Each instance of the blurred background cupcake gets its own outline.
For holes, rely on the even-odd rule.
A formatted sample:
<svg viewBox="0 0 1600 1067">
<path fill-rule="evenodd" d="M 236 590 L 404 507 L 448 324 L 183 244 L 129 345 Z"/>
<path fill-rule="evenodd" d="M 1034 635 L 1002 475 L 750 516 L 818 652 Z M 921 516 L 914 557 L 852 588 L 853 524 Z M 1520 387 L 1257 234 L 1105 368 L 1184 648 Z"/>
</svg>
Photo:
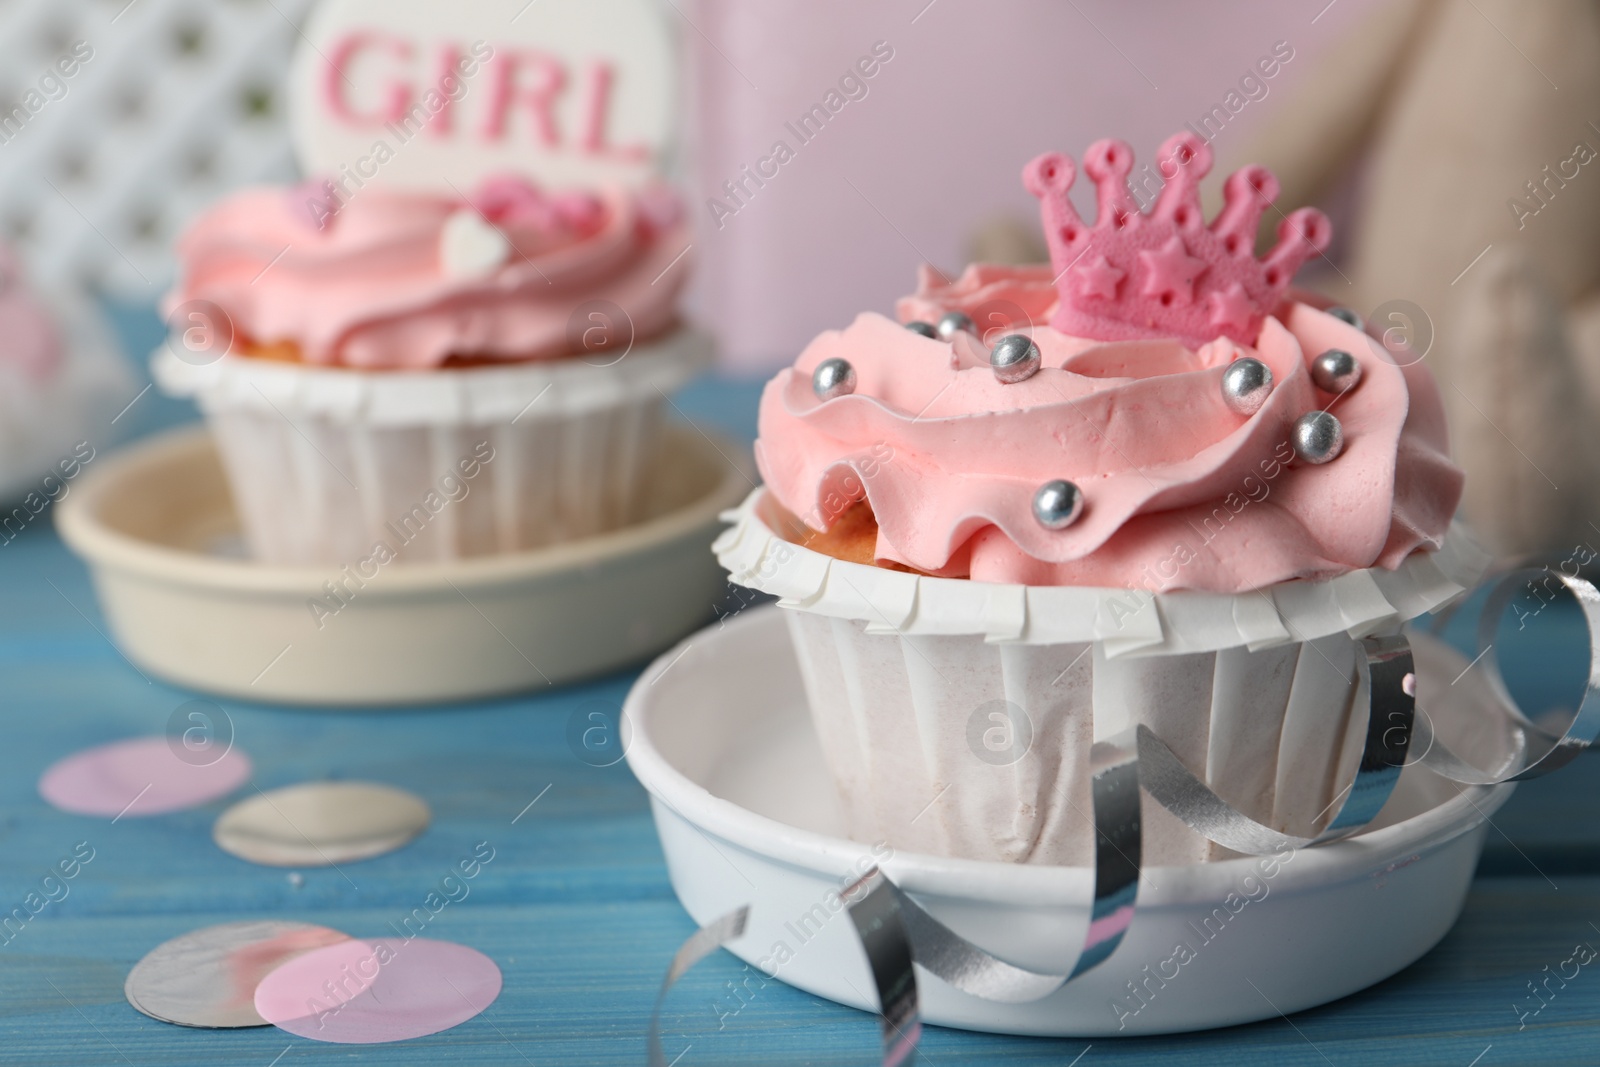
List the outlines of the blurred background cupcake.
<svg viewBox="0 0 1600 1067">
<path fill-rule="evenodd" d="M 332 180 L 239 193 L 202 216 L 179 242 L 182 279 L 166 301 L 173 337 L 153 360 L 162 386 L 197 399 L 215 434 L 255 558 L 278 563 L 346 563 L 387 542 L 402 560 L 442 560 L 531 548 L 613 530 L 641 517 L 643 491 L 660 448 L 661 412 L 667 397 L 709 361 L 709 348 L 679 323 L 676 298 L 687 276 L 687 223 L 678 198 L 664 187 L 549 196 L 524 176 L 485 179 L 465 198 L 373 188 L 344 194 Z"/>
<path fill-rule="evenodd" d="M 313 7 L 291 65 L 286 97 L 300 182 L 257 184 L 219 198 L 188 223 L 176 238 L 177 281 L 162 303 L 169 338 L 152 359 L 152 374 L 167 393 L 195 399 L 213 431 L 252 558 L 278 564 L 445 561 L 524 550 L 592 537 L 647 518 L 648 492 L 663 450 L 663 409 L 672 393 L 710 363 L 710 346 L 681 323 L 678 299 L 690 276 L 692 236 L 685 204 L 662 177 L 678 141 L 678 46 L 659 5 L 633 0 L 523 8 L 496 1 L 464 5 L 446 20 L 425 6 L 402 11 L 368 0 L 328 0 Z"/>
</svg>

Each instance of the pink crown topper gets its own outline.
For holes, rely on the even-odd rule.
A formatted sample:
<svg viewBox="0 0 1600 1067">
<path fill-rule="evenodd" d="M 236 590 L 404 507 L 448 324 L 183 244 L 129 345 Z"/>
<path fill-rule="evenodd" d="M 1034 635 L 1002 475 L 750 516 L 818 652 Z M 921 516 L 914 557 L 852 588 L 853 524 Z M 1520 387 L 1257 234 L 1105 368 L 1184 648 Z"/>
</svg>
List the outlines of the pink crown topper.
<svg viewBox="0 0 1600 1067">
<path fill-rule="evenodd" d="M 1077 174 L 1071 159 L 1057 152 L 1039 156 L 1023 169 L 1024 185 L 1039 201 L 1060 300 L 1050 326 L 1072 335 L 1110 341 L 1174 337 L 1195 348 L 1222 335 L 1247 343 L 1253 342 L 1266 315 L 1275 308 L 1300 265 L 1330 243 L 1329 219 L 1316 209 L 1300 208 L 1279 223 L 1277 245 L 1261 260 L 1253 254 L 1259 221 L 1280 190 L 1276 177 L 1263 166 L 1246 166 L 1229 177 L 1224 188 L 1225 206 L 1208 229 L 1204 222 L 1198 183 L 1212 168 L 1210 145 L 1193 133 L 1180 133 L 1164 142 L 1158 162 L 1165 184 L 1149 214 L 1142 213 L 1126 181 L 1133 166 L 1133 152 L 1125 142 L 1107 139 L 1089 146 L 1082 165 L 1098 188 L 1098 217 L 1092 226 L 1084 223 L 1067 196 Z"/>
</svg>

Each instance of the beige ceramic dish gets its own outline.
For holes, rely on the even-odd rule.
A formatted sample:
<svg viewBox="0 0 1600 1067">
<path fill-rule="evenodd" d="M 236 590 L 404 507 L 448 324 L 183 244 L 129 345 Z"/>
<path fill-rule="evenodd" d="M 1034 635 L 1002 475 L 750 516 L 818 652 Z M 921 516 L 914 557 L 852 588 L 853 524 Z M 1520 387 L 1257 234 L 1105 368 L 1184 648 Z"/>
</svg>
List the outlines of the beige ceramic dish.
<svg viewBox="0 0 1600 1067">
<path fill-rule="evenodd" d="M 720 527 L 718 515 L 748 493 L 753 482 L 741 449 L 688 427 L 671 426 L 646 521 L 616 532 L 542 549 L 441 564 L 387 564 L 365 581 L 351 568 L 267 566 L 240 557 L 237 520 L 211 439 L 200 429 L 174 431 L 105 460 L 57 509 L 62 538 L 87 561 L 114 639 L 132 662 L 175 683 L 235 698 L 296 704 L 387 705 L 459 700 L 541 688 L 615 669 L 659 651 L 706 621 L 724 589 L 724 574 L 708 548 Z M 340 599 L 330 599 L 329 582 L 345 587 Z"/>
</svg>

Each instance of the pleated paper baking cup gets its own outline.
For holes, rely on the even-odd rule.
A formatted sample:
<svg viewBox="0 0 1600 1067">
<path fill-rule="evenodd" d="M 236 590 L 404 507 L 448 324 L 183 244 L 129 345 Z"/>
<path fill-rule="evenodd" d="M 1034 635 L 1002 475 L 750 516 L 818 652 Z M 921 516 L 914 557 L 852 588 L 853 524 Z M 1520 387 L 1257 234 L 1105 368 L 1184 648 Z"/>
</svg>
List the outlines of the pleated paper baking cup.
<svg viewBox="0 0 1600 1067">
<path fill-rule="evenodd" d="M 1478 580 L 1489 561 L 1458 527 L 1436 552 L 1414 555 L 1395 571 L 1365 570 L 1322 582 L 1289 582 L 1245 594 L 1161 593 L 1078 587 L 1035 587 L 934 578 L 834 559 L 779 538 L 758 513 L 759 490 L 727 517 L 733 524 L 714 547 L 734 581 L 779 596 L 787 615 L 816 729 L 855 839 L 914 852 L 978 860 L 1083 866 L 1092 858 L 1091 746 L 1136 724 L 1148 726 L 1212 789 L 1246 814 L 1283 832 L 1310 835 L 1320 827 L 1355 773 L 1365 727 L 1356 664 L 1358 639 L 1398 630 L 1404 622 L 1455 600 Z M 1162 809 L 1143 828 L 1146 864 L 1187 864 L 1231 856 Z"/>
<path fill-rule="evenodd" d="M 185 362 L 165 346 L 152 357 L 152 371 L 164 390 L 196 399 L 216 437 L 244 532 L 255 558 L 275 564 L 356 564 L 376 551 L 404 562 L 444 561 L 534 548 L 618 529 L 635 521 L 660 445 L 665 398 L 711 361 L 711 346 L 702 336 L 683 330 L 661 341 L 636 348 L 619 361 L 601 366 L 577 358 L 506 366 L 408 372 L 314 367 L 230 355 L 206 366 Z"/>
</svg>

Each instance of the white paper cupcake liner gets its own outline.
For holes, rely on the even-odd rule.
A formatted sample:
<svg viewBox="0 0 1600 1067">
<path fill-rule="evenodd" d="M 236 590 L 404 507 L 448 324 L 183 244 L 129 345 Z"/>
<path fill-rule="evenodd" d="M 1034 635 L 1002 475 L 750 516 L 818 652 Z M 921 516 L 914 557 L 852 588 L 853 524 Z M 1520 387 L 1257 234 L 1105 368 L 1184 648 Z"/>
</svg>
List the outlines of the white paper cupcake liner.
<svg viewBox="0 0 1600 1067">
<path fill-rule="evenodd" d="M 1458 527 L 1435 553 L 1414 556 L 1394 572 L 1368 570 L 1321 583 L 1289 583 L 1242 595 L 1132 593 L 1111 589 L 1013 586 L 933 578 L 833 559 L 777 538 L 755 510 L 760 490 L 726 518 L 734 523 L 714 547 L 735 581 L 780 596 L 789 620 L 816 728 L 856 839 L 916 852 L 990 861 L 1083 865 L 1091 860 L 1090 748 L 1136 723 L 1150 727 L 1197 776 L 1244 813 L 1283 832 L 1311 836 L 1355 771 L 1364 721 L 1356 715 L 1356 641 L 1446 604 L 1474 585 L 1489 561 Z M 1146 805 L 1145 864 L 1187 864 L 1231 856 L 1164 810 Z"/>
<path fill-rule="evenodd" d="M 681 330 L 667 339 L 635 349 L 617 363 L 600 367 L 575 358 L 502 367 L 403 372 L 374 372 L 307 366 L 231 356 L 204 366 L 184 362 L 165 346 L 152 356 L 152 372 L 167 392 L 196 398 L 215 435 L 247 540 L 256 559 L 276 564 L 362 565 L 384 546 L 403 562 L 428 562 L 528 549 L 617 529 L 636 520 L 660 445 L 665 398 L 711 361 L 711 347 L 701 336 Z"/>
</svg>

